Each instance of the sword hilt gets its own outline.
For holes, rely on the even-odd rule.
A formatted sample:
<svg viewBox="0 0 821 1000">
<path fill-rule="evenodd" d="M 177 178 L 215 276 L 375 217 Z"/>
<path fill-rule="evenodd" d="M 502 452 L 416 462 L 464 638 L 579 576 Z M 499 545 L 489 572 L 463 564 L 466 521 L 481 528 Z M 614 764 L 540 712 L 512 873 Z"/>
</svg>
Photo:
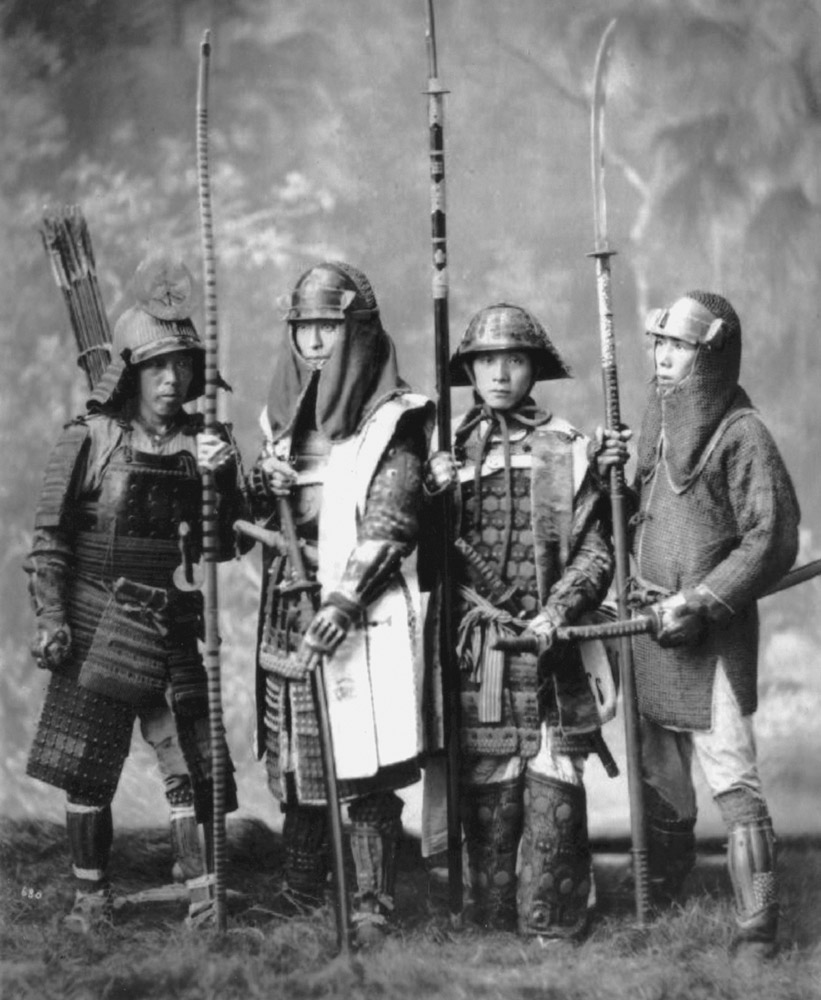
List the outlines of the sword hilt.
<svg viewBox="0 0 821 1000">
<path fill-rule="evenodd" d="M 660 626 L 660 618 L 654 610 L 649 610 L 642 615 L 632 619 L 587 625 L 567 626 L 556 629 L 555 639 L 559 641 L 581 641 L 595 639 L 604 639 L 643 634 L 656 634 Z M 517 636 L 498 637 L 492 648 L 507 652 L 519 652 L 539 655 L 547 650 L 546 641 L 534 633 Z"/>
</svg>

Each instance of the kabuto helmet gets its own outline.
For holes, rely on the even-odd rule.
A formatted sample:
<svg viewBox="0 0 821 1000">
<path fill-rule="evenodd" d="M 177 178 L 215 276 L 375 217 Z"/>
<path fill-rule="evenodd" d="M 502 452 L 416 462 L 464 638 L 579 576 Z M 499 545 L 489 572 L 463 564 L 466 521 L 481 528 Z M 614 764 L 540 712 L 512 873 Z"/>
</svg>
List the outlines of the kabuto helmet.
<svg viewBox="0 0 821 1000">
<path fill-rule="evenodd" d="M 284 297 L 283 305 L 287 308 L 285 318 L 289 323 L 301 321 L 324 320 L 343 321 L 347 318 L 368 321 L 379 314 L 373 289 L 364 273 L 348 264 L 336 261 L 329 261 L 312 267 L 301 275 L 289 296 Z"/>
<path fill-rule="evenodd" d="M 205 366 L 204 347 L 191 319 L 195 296 L 193 277 L 181 259 L 164 254 L 154 254 L 143 260 L 137 268 L 130 288 L 136 301 L 122 313 L 115 325 L 112 336 L 112 361 L 90 397 L 89 406 L 110 404 L 117 405 L 134 391 L 134 371 L 142 363 L 167 353 L 185 351 L 191 354 L 193 361 L 193 375 L 185 401 L 190 401 L 203 394 L 205 387 L 204 370 Z"/>
<path fill-rule="evenodd" d="M 645 329 L 648 336 L 661 335 L 681 340 L 694 346 L 704 345 L 711 349 L 721 349 L 727 337 L 740 332 L 739 319 L 728 302 L 719 296 L 709 293 L 693 292 L 681 297 L 669 308 L 654 309 L 647 315 Z"/>
<path fill-rule="evenodd" d="M 313 410 L 311 423 L 334 442 L 349 437 L 379 402 L 408 388 L 399 375 L 393 342 L 383 328 L 375 294 L 367 276 L 357 268 L 340 261 L 325 261 L 310 268 L 299 277 L 291 293 L 279 299 L 288 330 L 287 355 L 283 355 L 281 344 L 275 364 L 266 411 L 268 423 L 274 439 L 291 432 L 299 414 L 305 409 Z M 297 349 L 294 334 L 298 322 L 313 320 L 342 321 L 343 327 L 330 354 L 318 368 Z"/>
<path fill-rule="evenodd" d="M 678 491 L 684 489 L 698 469 L 700 457 L 726 413 L 743 392 L 738 385 L 742 349 L 741 324 L 737 313 L 725 298 L 713 292 L 690 291 L 676 300 L 669 308 L 654 310 L 648 315 L 644 330 L 648 336 L 663 336 L 685 341 L 697 349 L 688 374 L 673 386 L 661 386 L 655 378 L 652 382 L 639 442 L 639 469 L 652 469 L 662 431 L 664 435 L 664 456 L 670 481 Z"/>
<path fill-rule="evenodd" d="M 534 381 L 559 379 L 572 377 L 571 371 L 559 354 L 541 323 L 526 309 L 507 303 L 499 303 L 480 310 L 471 319 L 460 343 L 450 361 L 451 384 L 455 386 L 468 386 L 472 384 L 468 369 L 469 359 L 480 353 L 509 350 L 526 351 L 532 358 L 534 365 Z"/>
</svg>

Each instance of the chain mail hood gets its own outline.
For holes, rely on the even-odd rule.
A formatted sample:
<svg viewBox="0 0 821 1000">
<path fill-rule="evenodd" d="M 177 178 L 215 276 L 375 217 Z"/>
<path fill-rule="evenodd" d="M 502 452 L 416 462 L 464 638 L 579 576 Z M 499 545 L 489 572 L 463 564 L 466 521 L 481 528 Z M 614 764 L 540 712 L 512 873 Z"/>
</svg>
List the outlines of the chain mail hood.
<svg viewBox="0 0 821 1000">
<path fill-rule="evenodd" d="M 741 356 L 741 327 L 738 317 L 730 304 L 719 295 L 694 290 L 683 297 L 701 304 L 716 317 L 725 321 L 725 334 L 720 345 L 699 343 L 692 368 L 688 375 L 675 386 L 662 388 L 654 377 L 651 384 L 638 446 L 638 472 L 644 479 L 652 474 L 660 454 L 675 491 L 684 492 L 697 475 L 711 438 L 724 418 L 737 409 L 748 408 L 752 405 L 746 393 L 738 384 Z"/>
<path fill-rule="evenodd" d="M 305 285 L 307 276 L 322 283 L 322 290 L 348 289 L 355 295 L 344 311 L 344 325 L 331 355 L 320 370 L 314 370 L 305 360 L 294 345 L 292 323 L 287 321 L 287 337 L 282 340 L 276 359 L 267 404 L 267 413 L 274 440 L 292 433 L 298 418 L 308 421 L 332 441 L 343 441 L 355 434 L 363 422 L 382 401 L 410 388 L 399 376 L 395 347 L 382 325 L 373 291 L 365 275 L 354 267 L 340 262 L 327 262 L 312 269 L 299 279 L 296 290 Z"/>
</svg>

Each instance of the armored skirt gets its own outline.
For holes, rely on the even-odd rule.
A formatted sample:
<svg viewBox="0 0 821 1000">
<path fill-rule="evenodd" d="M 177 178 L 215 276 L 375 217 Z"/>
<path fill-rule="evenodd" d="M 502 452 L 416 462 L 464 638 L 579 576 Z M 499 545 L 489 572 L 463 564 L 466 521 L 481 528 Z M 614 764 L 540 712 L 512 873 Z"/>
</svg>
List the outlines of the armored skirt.
<svg viewBox="0 0 821 1000">
<path fill-rule="evenodd" d="M 207 820 L 210 809 L 210 759 L 202 728 L 207 717 L 206 677 L 198 646 L 202 617 L 202 597 L 198 591 L 178 590 L 172 579 L 180 562 L 179 525 L 190 526 L 196 556 L 201 524 L 201 486 L 194 456 L 197 419 L 192 417 L 176 440 L 179 450 L 155 455 L 133 447 L 131 427 L 109 416 L 96 415 L 69 424 L 51 457 L 35 522 L 35 540 L 27 567 L 36 604 L 62 613 L 72 633 L 70 658 L 53 671 L 27 768 L 30 775 L 67 791 L 70 797 L 88 804 L 107 804 L 113 797 L 129 749 L 135 718 L 168 701 L 191 782 L 199 821 Z M 223 478 L 220 501 L 225 519 L 238 515 L 242 496 Z M 229 808 L 236 808 L 233 782 L 227 798 Z"/>
</svg>

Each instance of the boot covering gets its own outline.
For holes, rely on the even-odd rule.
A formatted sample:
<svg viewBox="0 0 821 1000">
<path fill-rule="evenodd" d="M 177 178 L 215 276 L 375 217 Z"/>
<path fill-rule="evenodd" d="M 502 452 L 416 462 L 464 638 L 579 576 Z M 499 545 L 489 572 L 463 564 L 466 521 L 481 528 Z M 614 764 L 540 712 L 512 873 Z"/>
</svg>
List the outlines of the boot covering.
<svg viewBox="0 0 821 1000">
<path fill-rule="evenodd" d="M 289 805 L 285 813 L 282 833 L 285 853 L 285 879 L 288 891 L 297 903 L 309 907 L 321 906 L 325 899 L 325 892 L 329 868 L 329 854 L 327 813 L 324 807 Z"/>
<path fill-rule="evenodd" d="M 184 882 L 188 891 L 189 909 L 186 925 L 194 928 L 214 925 L 216 917 L 213 887 L 214 883 L 211 845 L 212 833 L 210 824 L 206 824 L 201 828 L 197 822 L 194 805 L 172 807 L 170 821 L 170 828 L 172 847 L 175 859 L 173 873 L 176 880 Z"/>
<path fill-rule="evenodd" d="M 395 908 L 394 897 L 399 846 L 402 832 L 401 815 L 404 803 L 392 792 L 373 794 L 352 802 L 348 810 L 351 822 L 350 841 L 356 876 L 353 919 L 357 943 L 362 947 L 368 947 L 380 941 L 386 933 L 389 919 Z"/>
<path fill-rule="evenodd" d="M 736 943 L 762 944 L 774 950 L 777 931 L 779 910 L 776 871 L 776 842 L 771 820 L 765 802 L 759 797 L 745 789 L 734 789 L 715 798 L 729 829 L 728 846 L 728 869 L 735 896 L 737 932 Z"/>
<path fill-rule="evenodd" d="M 112 922 L 113 910 L 113 901 L 107 873 L 113 834 L 112 816 L 110 805 L 100 806 L 68 801 L 66 811 L 66 827 L 74 879 L 75 897 L 73 908 L 63 921 L 67 929 L 79 933 L 86 933 Z"/>
<path fill-rule="evenodd" d="M 209 869 L 205 839 L 205 830 L 200 828 L 196 818 L 194 805 L 172 807 L 170 815 L 170 835 L 174 862 L 172 873 L 174 880 L 178 882 L 186 882 L 203 874 Z"/>
<path fill-rule="evenodd" d="M 476 920 L 488 929 L 513 930 L 516 925 L 516 859 L 522 828 L 523 809 L 521 780 L 517 778 L 499 783 L 464 787 L 461 806 L 462 820 L 465 834 L 473 902 Z"/>
<path fill-rule="evenodd" d="M 578 937 L 586 929 L 588 899 L 591 882 L 591 856 L 587 827 L 586 796 L 584 788 L 528 771 L 525 779 L 524 814 L 518 894 L 519 932 L 523 935 L 536 935 L 555 938 Z"/>
<path fill-rule="evenodd" d="M 647 815 L 648 865 L 653 903 L 659 906 L 665 906 L 682 901 L 684 880 L 696 865 L 695 817 L 682 819 L 653 786 L 644 784 Z"/>
</svg>

